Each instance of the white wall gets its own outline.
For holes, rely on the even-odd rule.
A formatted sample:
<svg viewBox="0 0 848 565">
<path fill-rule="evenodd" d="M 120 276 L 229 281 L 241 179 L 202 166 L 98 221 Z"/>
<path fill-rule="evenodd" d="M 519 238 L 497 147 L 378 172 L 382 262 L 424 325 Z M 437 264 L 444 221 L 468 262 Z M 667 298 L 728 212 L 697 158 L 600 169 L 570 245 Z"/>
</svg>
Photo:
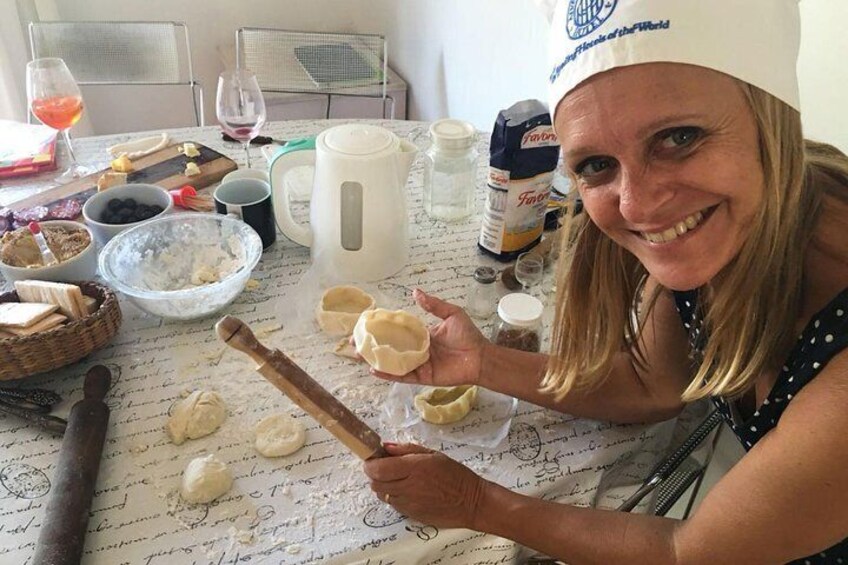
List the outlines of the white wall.
<svg viewBox="0 0 848 565">
<path fill-rule="evenodd" d="M 387 34 L 391 50 L 390 63 L 411 85 L 409 101 L 411 116 L 429 120 L 449 116 L 469 120 L 484 132 L 491 129 L 498 111 L 521 99 L 530 98 L 545 99 L 547 58 L 546 54 L 547 21 L 531 0 L 466 0 L 456 1 L 434 0 L 388 0 L 383 3 L 391 12 Z"/>
<path fill-rule="evenodd" d="M 382 33 L 389 39 L 389 62 L 409 84 L 409 118 L 429 120 L 449 116 L 467 119 L 483 130 L 490 129 L 499 110 L 522 98 L 535 97 L 544 100 L 546 68 L 545 43 L 548 23 L 529 0 L 154 0 L 123 2 L 110 0 L 18 0 L 25 3 L 34 1 L 43 17 L 84 20 L 182 20 L 188 23 L 192 36 L 196 73 L 206 88 L 206 115 L 214 118 L 214 93 L 217 74 L 226 66 L 234 65 L 234 30 L 243 25 L 315 31 L 344 31 Z M 843 63 L 848 51 L 848 35 L 841 29 L 848 18 L 848 3 L 844 0 L 802 0 L 803 36 L 799 70 L 804 120 L 808 136 L 833 143 L 848 152 L 848 64 Z"/>
<path fill-rule="evenodd" d="M 801 4 L 802 22 L 802 44 L 798 68 L 801 91 L 802 114 L 806 137 L 831 143 L 848 153 L 848 35 L 843 27 L 848 20 L 848 2 L 844 0 L 803 0 Z"/>
</svg>

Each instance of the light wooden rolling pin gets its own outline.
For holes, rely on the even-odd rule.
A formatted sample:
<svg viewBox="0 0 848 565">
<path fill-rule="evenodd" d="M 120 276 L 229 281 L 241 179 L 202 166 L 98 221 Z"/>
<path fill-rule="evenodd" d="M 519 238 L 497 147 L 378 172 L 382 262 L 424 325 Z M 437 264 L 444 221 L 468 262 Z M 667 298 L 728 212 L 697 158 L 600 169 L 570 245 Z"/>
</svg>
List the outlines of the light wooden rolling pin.
<svg viewBox="0 0 848 565">
<path fill-rule="evenodd" d="M 257 371 L 351 450 L 356 455 L 363 460 L 387 456 L 379 435 L 298 366 L 288 357 L 278 350 L 269 350 L 258 341 L 249 327 L 240 320 L 230 316 L 224 316 L 216 325 L 217 335 L 228 345 L 247 354 L 258 364 Z"/>
</svg>

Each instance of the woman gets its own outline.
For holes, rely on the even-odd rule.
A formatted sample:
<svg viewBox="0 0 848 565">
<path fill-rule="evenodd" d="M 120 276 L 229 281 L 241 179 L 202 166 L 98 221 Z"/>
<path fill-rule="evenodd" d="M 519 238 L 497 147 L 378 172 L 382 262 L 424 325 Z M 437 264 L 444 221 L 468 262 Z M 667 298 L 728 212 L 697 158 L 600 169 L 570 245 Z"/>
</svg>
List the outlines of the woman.
<svg viewBox="0 0 848 565">
<path fill-rule="evenodd" d="M 567 414 L 619 422 L 656 422 L 676 416 L 687 402 L 708 396 L 717 404 L 748 453 L 708 494 L 688 521 L 573 507 L 523 496 L 488 482 L 446 456 L 415 445 L 387 445 L 391 457 L 365 463 L 375 494 L 412 518 L 442 527 L 465 527 L 505 537 L 570 563 L 848 563 L 848 367 L 848 158 L 830 147 L 802 141 L 796 85 L 787 82 L 797 51 L 797 7 L 792 0 L 711 1 L 627 0 L 604 2 L 563 2 L 554 20 L 551 107 L 565 162 L 589 216 L 566 237 L 550 356 L 506 350 L 488 343 L 460 308 L 416 291 L 416 302 L 443 321 L 432 329 L 431 361 L 399 381 L 443 385 L 475 383 Z M 742 47 L 756 39 L 753 55 Z M 630 314 L 639 302 L 638 322 Z M 700 46 L 722 44 L 706 53 Z"/>
</svg>

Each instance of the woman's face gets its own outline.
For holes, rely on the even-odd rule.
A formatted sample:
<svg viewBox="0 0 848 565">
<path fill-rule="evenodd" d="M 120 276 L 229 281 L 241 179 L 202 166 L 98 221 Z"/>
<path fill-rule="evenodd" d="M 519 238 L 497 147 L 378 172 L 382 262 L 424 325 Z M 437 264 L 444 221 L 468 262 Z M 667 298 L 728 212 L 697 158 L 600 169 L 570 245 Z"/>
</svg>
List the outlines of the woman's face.
<svg viewBox="0 0 848 565">
<path fill-rule="evenodd" d="M 758 136 L 754 117 L 743 92 L 734 79 L 717 72 L 690 65 L 659 63 L 619 68 L 593 77 L 570 93 L 558 106 L 555 128 L 562 144 L 565 165 L 576 177 L 586 211 L 601 230 L 620 245 L 629 250 L 662 285 L 675 290 L 693 289 L 708 282 L 733 259 L 740 249 L 763 197 L 763 175 L 759 157 Z"/>
</svg>

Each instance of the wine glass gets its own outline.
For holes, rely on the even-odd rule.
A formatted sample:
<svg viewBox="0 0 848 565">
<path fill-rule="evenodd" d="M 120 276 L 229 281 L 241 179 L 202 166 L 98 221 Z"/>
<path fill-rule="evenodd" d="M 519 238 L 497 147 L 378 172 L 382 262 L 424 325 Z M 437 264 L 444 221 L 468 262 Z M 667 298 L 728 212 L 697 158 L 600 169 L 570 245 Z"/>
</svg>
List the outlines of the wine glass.
<svg viewBox="0 0 848 565">
<path fill-rule="evenodd" d="M 532 294 L 532 289 L 542 281 L 543 275 L 544 260 L 542 256 L 536 252 L 530 251 L 519 254 L 514 269 L 514 274 L 516 279 L 522 286 L 525 292 Z"/>
<path fill-rule="evenodd" d="M 41 58 L 30 61 L 26 67 L 26 82 L 29 111 L 45 125 L 62 132 L 71 161 L 69 168 L 56 178 L 57 182 L 66 183 L 92 173 L 94 169 L 78 164 L 73 148 L 69 131 L 81 118 L 83 111 L 83 99 L 79 88 L 72 75 L 63 60 L 59 58 Z"/>
<path fill-rule="evenodd" d="M 222 72 L 219 76 L 217 89 L 216 106 L 217 118 L 224 131 L 233 138 L 241 142 L 244 148 L 248 168 L 250 168 L 249 142 L 257 136 L 266 119 L 266 110 L 263 96 L 254 73 L 245 69 L 238 69 Z"/>
</svg>

